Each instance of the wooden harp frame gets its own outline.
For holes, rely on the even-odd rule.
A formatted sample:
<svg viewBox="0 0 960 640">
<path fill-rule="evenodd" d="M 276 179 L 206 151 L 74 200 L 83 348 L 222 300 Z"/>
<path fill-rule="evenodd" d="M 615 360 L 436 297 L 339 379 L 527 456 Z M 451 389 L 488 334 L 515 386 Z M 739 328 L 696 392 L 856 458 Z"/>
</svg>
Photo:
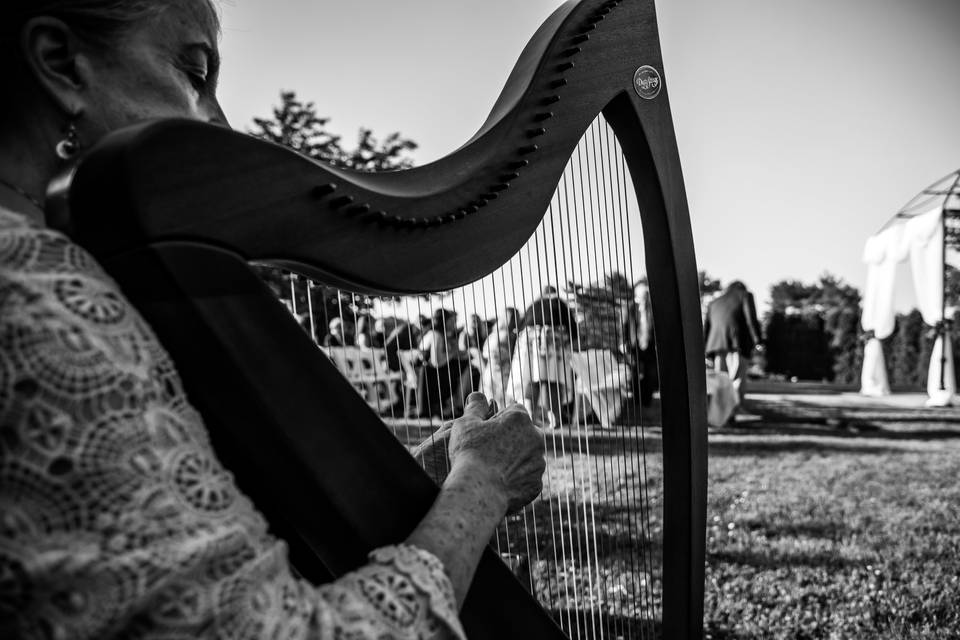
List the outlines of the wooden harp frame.
<svg viewBox="0 0 960 640">
<path fill-rule="evenodd" d="M 374 294 L 405 294 L 445 290 L 476 280 L 506 262 L 535 231 L 571 153 L 594 118 L 602 113 L 616 134 L 629 167 L 641 213 L 660 367 L 664 455 L 663 638 L 702 638 L 706 487 L 706 398 L 701 314 L 693 241 L 663 69 L 653 0 L 570 0 L 547 20 L 524 50 L 488 120 L 469 142 L 442 160 L 410 170 L 372 174 L 347 171 L 305 159 L 291 151 L 221 127 L 177 120 L 146 123 L 111 135 L 51 186 L 47 220 L 96 256 L 151 325 L 179 368 L 190 400 L 203 415 L 219 456 L 290 547 L 293 562 L 305 576 L 320 581 L 360 566 L 371 549 L 403 539 L 428 509 L 438 489 L 248 267 L 248 261 L 270 262 L 334 285 Z M 472 639 L 500 637 L 557 638 L 566 637 L 496 557 L 488 552 L 482 560 L 461 617 Z"/>
</svg>

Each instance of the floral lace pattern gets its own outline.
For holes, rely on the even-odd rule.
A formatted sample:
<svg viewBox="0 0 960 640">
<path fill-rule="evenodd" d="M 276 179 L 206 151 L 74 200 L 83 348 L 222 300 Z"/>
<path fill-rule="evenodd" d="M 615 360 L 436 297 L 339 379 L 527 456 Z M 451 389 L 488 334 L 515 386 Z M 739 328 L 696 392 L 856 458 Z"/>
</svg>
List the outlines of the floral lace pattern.
<svg viewBox="0 0 960 640">
<path fill-rule="evenodd" d="M 410 546 L 389 547 L 372 552 L 369 564 L 329 585 L 317 588 L 292 576 L 284 544 L 272 538 L 262 517 L 236 488 L 230 474 L 217 462 L 199 415 L 188 404 L 174 366 L 150 330 L 92 258 L 59 233 L 34 226 L 18 214 L 0 209 L 0 637 L 32 639 L 190 639 L 463 638 L 450 582 L 435 556 Z"/>
</svg>

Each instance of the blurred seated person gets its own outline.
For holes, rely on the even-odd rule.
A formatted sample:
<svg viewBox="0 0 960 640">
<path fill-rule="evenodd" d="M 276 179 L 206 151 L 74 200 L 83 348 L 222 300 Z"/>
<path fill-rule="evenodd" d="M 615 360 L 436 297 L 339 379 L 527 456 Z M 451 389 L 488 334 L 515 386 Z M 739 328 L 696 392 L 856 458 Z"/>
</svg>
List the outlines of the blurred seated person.
<svg viewBox="0 0 960 640">
<path fill-rule="evenodd" d="M 366 313 L 357 317 L 355 342 L 356 346 L 367 349 L 379 348 L 383 348 L 383 339 L 382 332 L 378 334 L 375 330 L 375 324 L 371 316 Z"/>
<path fill-rule="evenodd" d="M 572 348 L 579 336 L 575 317 L 568 305 L 561 300 L 555 288 L 550 285 L 543 290 L 542 296 L 528 307 L 524 314 L 512 359 L 507 399 L 523 403 L 533 418 L 535 424 L 551 428 L 558 427 L 563 417 L 562 410 L 573 398 L 575 380 L 571 362 Z"/>
<path fill-rule="evenodd" d="M 448 450 L 452 465 L 430 510 L 391 545 L 374 550 L 357 569 L 322 587 L 305 581 L 290 566 L 286 544 L 271 534 L 268 524 L 219 461 L 201 415 L 190 406 L 174 364 L 149 327 L 91 255 L 45 223 L 46 186 L 108 133 L 147 119 L 177 117 L 226 125 L 217 97 L 219 18 L 210 0 L 4 0 L 0 5 L 0 60 L 5 98 L 0 104 L 0 636 L 6 640 L 64 640 L 280 638 L 287 640 L 464 638 L 458 613 L 482 552 L 502 518 L 538 495 L 544 467 L 542 440 L 522 410 L 508 409 L 495 415 L 480 393 L 470 397 L 464 418 L 453 423 Z"/>
<path fill-rule="evenodd" d="M 478 314 L 471 314 L 466 325 L 459 335 L 458 345 L 460 352 L 469 352 L 471 348 L 479 351 L 487 338 L 487 325 Z"/>
<path fill-rule="evenodd" d="M 483 344 L 481 354 L 484 359 L 485 367 L 482 373 L 482 389 L 488 398 L 504 406 L 506 402 L 505 390 L 509 381 L 512 355 L 516 343 L 520 316 L 519 312 L 516 308 L 507 307 L 493 330 Z"/>
<path fill-rule="evenodd" d="M 336 317 L 330 320 L 328 327 L 329 331 L 323 339 L 322 344 L 325 347 L 339 347 L 352 346 L 354 342 L 352 333 L 350 330 L 350 325 L 345 323 L 341 317 Z"/>
<path fill-rule="evenodd" d="M 397 321 L 393 328 L 386 336 L 384 340 L 384 347 L 389 368 L 394 371 L 401 371 L 403 368 L 400 359 L 399 351 L 408 351 L 416 349 L 420 341 L 420 331 L 414 324 L 403 321 Z"/>
<path fill-rule="evenodd" d="M 469 355 L 459 350 L 456 312 L 446 309 L 438 309 L 433 316 L 430 329 L 424 332 L 419 345 L 423 362 L 418 385 L 419 404 L 422 416 L 427 417 L 438 416 L 442 419 L 455 416 L 463 406 L 463 397 L 479 387 L 479 373 L 470 364 Z"/>
</svg>

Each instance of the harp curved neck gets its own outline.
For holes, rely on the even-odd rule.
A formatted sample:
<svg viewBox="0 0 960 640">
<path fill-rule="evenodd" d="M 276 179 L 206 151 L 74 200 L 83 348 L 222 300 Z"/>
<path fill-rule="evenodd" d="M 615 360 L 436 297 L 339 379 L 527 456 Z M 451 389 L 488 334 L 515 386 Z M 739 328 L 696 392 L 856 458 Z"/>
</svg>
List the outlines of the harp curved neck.
<svg viewBox="0 0 960 640">
<path fill-rule="evenodd" d="M 144 124 L 114 134 L 95 149 L 68 180 L 60 180 L 53 198 L 58 204 L 49 221 L 98 254 L 116 254 L 137 245 L 172 240 L 189 240 L 227 248 L 250 260 L 274 262 L 310 276 L 373 293 L 398 293 L 450 289 L 490 272 L 521 247 L 540 221 L 570 154 L 595 115 L 619 101 L 636 115 L 671 121 L 665 90 L 652 100 L 641 100 L 634 86 L 635 73 L 644 64 L 662 73 L 654 6 L 647 0 L 574 0 L 557 9 L 525 48 L 488 120 L 468 143 L 438 162 L 403 171 L 376 173 L 348 171 L 306 159 L 287 149 L 216 126 L 186 121 L 163 121 Z M 357 251 L 375 244 L 377 252 Z"/>
</svg>

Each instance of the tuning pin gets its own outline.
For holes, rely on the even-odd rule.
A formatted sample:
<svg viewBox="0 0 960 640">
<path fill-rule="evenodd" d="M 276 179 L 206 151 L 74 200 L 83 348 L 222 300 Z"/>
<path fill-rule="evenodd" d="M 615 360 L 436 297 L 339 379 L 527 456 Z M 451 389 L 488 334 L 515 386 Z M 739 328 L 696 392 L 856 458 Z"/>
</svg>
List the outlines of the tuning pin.
<svg viewBox="0 0 960 640">
<path fill-rule="evenodd" d="M 350 204 L 356 199 L 352 196 L 341 196 L 332 200 L 331 200 L 329 204 L 333 208 L 337 209 Z"/>
<path fill-rule="evenodd" d="M 314 187 L 312 192 L 314 197 L 318 198 L 322 198 L 327 196 L 335 192 L 338 186 L 334 183 L 329 183 L 321 185 Z"/>
</svg>

